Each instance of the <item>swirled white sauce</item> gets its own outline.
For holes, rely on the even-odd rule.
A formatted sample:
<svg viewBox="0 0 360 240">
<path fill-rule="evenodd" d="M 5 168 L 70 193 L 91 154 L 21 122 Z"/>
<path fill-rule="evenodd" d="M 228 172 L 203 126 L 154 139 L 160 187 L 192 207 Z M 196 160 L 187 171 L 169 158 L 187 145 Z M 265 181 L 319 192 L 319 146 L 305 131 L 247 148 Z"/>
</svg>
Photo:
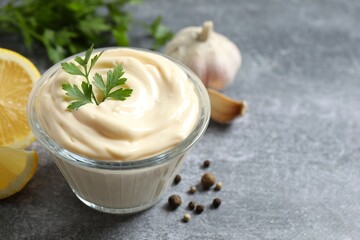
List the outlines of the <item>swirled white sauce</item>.
<svg viewBox="0 0 360 240">
<path fill-rule="evenodd" d="M 122 161 L 137 160 L 156 155 L 169 149 L 176 145 L 186 138 L 194 128 L 198 118 L 199 108 L 199 101 L 194 85 L 188 78 L 187 74 L 176 64 L 162 56 L 143 51 L 123 48 L 109 49 L 104 52 L 91 72 L 96 72 L 102 75 L 105 81 L 107 71 L 112 69 L 120 63 L 123 67 L 127 81 L 125 87 L 133 89 L 132 95 L 124 101 L 108 99 L 98 105 L 93 103 L 84 105 L 77 110 L 68 111 L 67 107 L 72 100 L 65 96 L 65 91 L 61 88 L 62 84 L 67 83 L 80 85 L 84 78 L 80 76 L 74 76 L 64 72 L 61 68 L 51 77 L 46 81 L 37 97 L 38 111 L 38 117 L 41 125 L 48 135 L 61 146 L 70 151 L 90 158 Z"/>
</svg>

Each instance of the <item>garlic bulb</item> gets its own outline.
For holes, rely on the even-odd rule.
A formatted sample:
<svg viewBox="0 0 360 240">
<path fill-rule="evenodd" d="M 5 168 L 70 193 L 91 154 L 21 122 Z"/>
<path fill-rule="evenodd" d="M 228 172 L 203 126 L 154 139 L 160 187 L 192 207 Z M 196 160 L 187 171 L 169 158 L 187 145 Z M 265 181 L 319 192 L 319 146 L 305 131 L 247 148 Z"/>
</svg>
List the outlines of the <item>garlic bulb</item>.
<svg viewBox="0 0 360 240">
<path fill-rule="evenodd" d="M 233 81 L 236 73 L 241 65 L 241 57 L 240 52 L 236 45 L 224 36 L 213 31 L 213 24 L 210 20 L 203 24 L 203 27 L 188 27 L 179 31 L 171 41 L 167 45 L 165 48 L 165 54 L 178 60 L 187 66 L 196 73 L 203 82 L 206 87 L 213 88 L 219 90 L 223 89 Z"/>
</svg>

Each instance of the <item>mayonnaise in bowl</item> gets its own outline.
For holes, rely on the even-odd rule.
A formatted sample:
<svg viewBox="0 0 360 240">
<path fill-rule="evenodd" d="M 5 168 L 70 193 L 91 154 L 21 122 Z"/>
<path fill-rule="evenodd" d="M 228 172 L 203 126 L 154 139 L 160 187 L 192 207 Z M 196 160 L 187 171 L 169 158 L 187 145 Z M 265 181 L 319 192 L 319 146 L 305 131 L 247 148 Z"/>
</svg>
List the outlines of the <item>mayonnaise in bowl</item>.
<svg viewBox="0 0 360 240">
<path fill-rule="evenodd" d="M 89 206 L 102 211 L 114 213 L 128 213 L 142 210 L 153 205 L 167 188 L 176 174 L 187 152 L 206 130 L 210 114 L 210 104 L 206 89 L 198 78 L 184 66 L 166 57 L 156 53 L 138 49 L 120 48 L 97 49 L 93 54 L 104 51 L 90 74 L 91 81 L 94 73 L 100 73 L 106 80 L 106 73 L 119 64 L 123 66 L 127 88 L 133 89 L 132 95 L 124 101 L 108 99 L 98 105 L 91 103 L 82 106 L 76 110 L 66 109 L 70 102 L 61 86 L 65 83 L 80 85 L 84 79 L 80 76 L 70 75 L 62 70 L 59 63 L 48 70 L 37 83 L 30 96 L 28 106 L 28 117 L 35 135 L 51 152 L 56 163 L 76 195 Z M 74 55 L 64 61 L 73 61 Z M 98 90 L 95 95 L 101 94 Z"/>
</svg>

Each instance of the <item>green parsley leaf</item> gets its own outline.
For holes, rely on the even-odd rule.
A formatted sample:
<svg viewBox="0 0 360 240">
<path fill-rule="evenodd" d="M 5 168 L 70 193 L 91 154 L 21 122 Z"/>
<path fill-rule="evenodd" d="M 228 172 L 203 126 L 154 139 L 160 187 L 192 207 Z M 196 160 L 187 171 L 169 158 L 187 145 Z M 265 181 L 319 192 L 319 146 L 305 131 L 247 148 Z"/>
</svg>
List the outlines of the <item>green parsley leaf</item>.
<svg viewBox="0 0 360 240">
<path fill-rule="evenodd" d="M 162 23 L 162 18 L 163 17 L 159 16 L 148 26 L 147 25 L 147 29 L 151 37 L 153 37 L 154 41 L 152 48 L 153 49 L 155 50 L 159 48 L 168 42 L 173 36 L 173 34 L 168 27 L 167 27 L 163 24 Z"/>
<path fill-rule="evenodd" d="M 76 75 L 85 76 L 83 72 L 73 63 L 69 63 L 65 62 L 61 64 L 62 67 L 64 71 L 72 75 Z"/>
<path fill-rule="evenodd" d="M 106 84 L 104 81 L 101 75 L 97 74 L 95 74 L 93 84 L 102 91 L 103 95 L 103 101 L 108 98 L 111 98 L 117 100 L 124 100 L 128 97 L 132 95 L 131 94 L 133 90 L 131 89 L 125 89 L 121 88 L 116 90 L 115 89 L 122 85 L 126 83 L 127 79 L 122 77 L 124 74 L 123 68 L 121 65 L 117 65 L 112 72 L 110 69 L 107 73 L 107 79 Z"/>
<path fill-rule="evenodd" d="M 67 109 L 72 110 L 76 110 L 82 106 L 88 103 L 89 102 L 79 101 L 75 101 L 73 102 L 69 105 L 68 105 Z"/>
<path fill-rule="evenodd" d="M 92 94 L 92 85 L 90 85 L 83 81 L 81 85 L 83 92 L 85 96 L 88 100 L 89 101 L 91 102 Z"/>
<path fill-rule="evenodd" d="M 83 59 L 81 57 L 77 56 L 75 59 L 76 62 L 80 64 L 80 65 L 84 67 L 84 65 L 85 67 L 87 62 Z"/>
<path fill-rule="evenodd" d="M 94 75 L 94 79 L 93 84 L 103 92 L 106 92 L 106 86 L 101 75 L 97 73 Z"/>
<path fill-rule="evenodd" d="M 109 96 L 108 95 L 113 88 L 123 84 L 126 82 L 126 79 L 121 79 L 121 76 L 124 74 L 123 69 L 121 65 L 117 65 L 113 71 L 109 70 L 107 73 L 107 80 L 105 96 Z"/>
<path fill-rule="evenodd" d="M 87 51 L 86 50 L 84 61 L 86 63 L 88 63 L 89 60 L 92 52 L 93 52 L 94 45 L 93 43 Z"/>
<path fill-rule="evenodd" d="M 89 70 L 90 71 L 93 67 L 97 61 L 103 53 L 103 50 L 101 53 L 94 56 L 91 60 L 91 64 Z"/>
<path fill-rule="evenodd" d="M 88 103 L 91 103 L 91 94 L 92 90 L 91 89 L 91 85 L 89 86 L 84 86 L 87 85 L 84 81 L 82 84 L 82 88 L 83 92 L 79 89 L 77 85 L 63 84 L 62 85 L 62 89 L 66 91 L 66 95 L 73 99 L 74 100 L 67 108 L 71 110 L 76 110 L 80 107 Z M 89 90 L 90 92 L 90 98 L 89 95 Z"/>
<path fill-rule="evenodd" d="M 112 30 L 112 33 L 116 41 L 117 45 L 122 46 L 128 46 L 129 44 L 129 40 L 127 32 L 127 29 L 117 28 Z"/>
<path fill-rule="evenodd" d="M 108 97 L 112 98 L 116 100 L 120 100 L 122 101 L 126 100 L 127 97 L 130 97 L 133 91 L 132 89 L 125 89 L 121 88 L 109 94 Z"/>
</svg>

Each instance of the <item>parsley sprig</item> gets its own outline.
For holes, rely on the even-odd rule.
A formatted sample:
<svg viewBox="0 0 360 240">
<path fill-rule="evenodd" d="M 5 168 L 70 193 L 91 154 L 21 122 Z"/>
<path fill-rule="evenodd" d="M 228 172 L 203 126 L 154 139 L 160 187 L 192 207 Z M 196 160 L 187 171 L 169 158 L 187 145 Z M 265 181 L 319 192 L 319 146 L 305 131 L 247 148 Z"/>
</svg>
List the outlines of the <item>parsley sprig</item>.
<svg viewBox="0 0 360 240">
<path fill-rule="evenodd" d="M 130 6 L 140 4 L 143 0 L 52 0 L 48 1 L 40 0 L 0 0 L 0 36 L 8 34 L 14 34 L 22 38 L 25 45 L 28 49 L 33 51 L 42 48 L 46 51 L 49 58 L 53 63 L 59 62 L 66 57 L 78 53 L 93 43 L 97 46 L 107 46 L 111 45 L 126 46 L 134 44 L 139 41 L 131 37 L 135 37 L 134 32 L 145 30 L 149 31 L 147 35 L 153 43 L 153 48 L 157 48 L 164 45 L 172 36 L 171 30 L 164 25 L 160 16 L 150 23 L 147 21 L 145 22 L 133 16 Z M 145 43 L 149 43 L 148 38 Z"/>
<path fill-rule="evenodd" d="M 62 85 L 62 89 L 66 92 L 65 94 L 72 99 L 71 104 L 66 107 L 70 110 L 75 110 L 84 105 L 90 103 L 96 103 L 97 105 L 109 98 L 124 101 L 127 97 L 131 96 L 133 90 L 127 88 L 125 89 L 119 86 L 126 84 L 127 79 L 123 77 L 124 73 L 122 65 L 117 65 L 114 69 L 107 72 L 107 81 L 105 82 L 100 74 L 96 73 L 93 78 L 95 80 L 91 83 L 89 79 L 90 72 L 102 54 L 102 52 L 90 59 L 93 49 L 93 44 L 86 52 L 84 58 L 77 56 L 74 60 L 79 64 L 79 68 L 74 62 L 65 62 L 61 64 L 63 70 L 72 75 L 76 75 L 84 77 L 87 81 L 82 81 L 81 85 L 81 89 L 75 84 L 72 85 L 67 83 Z M 99 89 L 102 93 L 102 97 L 100 101 L 98 100 L 93 91 L 93 85 Z"/>
</svg>

